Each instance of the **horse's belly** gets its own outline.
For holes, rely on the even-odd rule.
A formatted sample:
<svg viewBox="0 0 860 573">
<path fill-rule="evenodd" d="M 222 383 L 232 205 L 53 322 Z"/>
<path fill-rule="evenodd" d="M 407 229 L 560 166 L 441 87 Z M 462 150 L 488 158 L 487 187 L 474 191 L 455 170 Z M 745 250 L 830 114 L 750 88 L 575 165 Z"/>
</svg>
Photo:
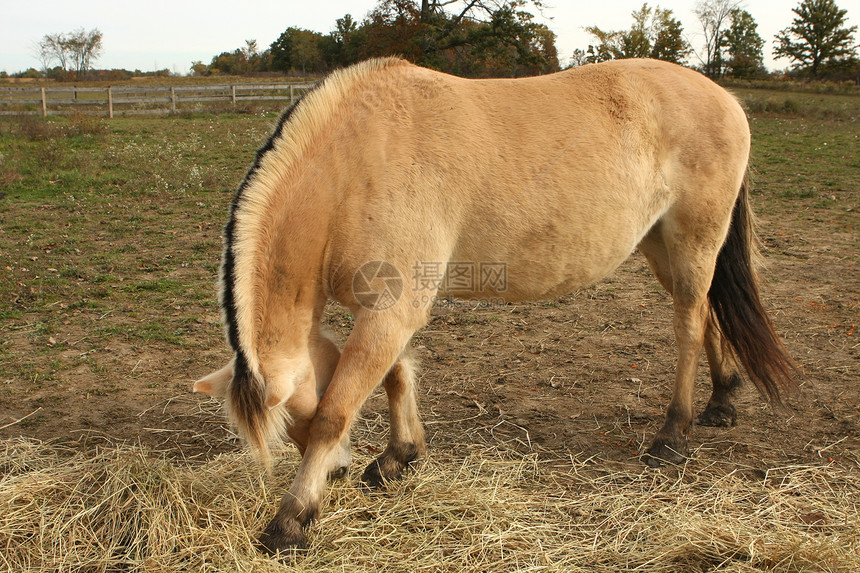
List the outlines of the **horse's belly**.
<svg viewBox="0 0 860 573">
<path fill-rule="evenodd" d="M 571 238 L 546 237 L 543 241 L 507 239 L 503 241 L 493 241 L 494 237 L 487 237 L 483 248 L 457 249 L 446 265 L 442 294 L 470 299 L 503 299 L 507 301 L 539 300 L 559 296 L 595 283 L 617 268 L 635 248 L 638 238 L 631 233 L 596 235 L 582 241 Z"/>
</svg>

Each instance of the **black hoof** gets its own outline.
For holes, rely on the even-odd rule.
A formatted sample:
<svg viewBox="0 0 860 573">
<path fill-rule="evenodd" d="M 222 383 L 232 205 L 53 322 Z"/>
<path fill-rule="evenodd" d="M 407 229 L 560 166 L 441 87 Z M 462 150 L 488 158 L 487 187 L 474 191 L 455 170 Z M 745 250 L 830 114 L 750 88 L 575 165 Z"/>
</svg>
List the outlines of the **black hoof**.
<svg viewBox="0 0 860 573">
<path fill-rule="evenodd" d="M 675 465 L 683 465 L 688 459 L 686 456 L 686 445 L 682 442 L 671 442 L 667 440 L 656 439 L 651 446 L 642 456 L 642 461 L 647 465 L 654 468 L 661 467 L 666 464 Z"/>
<path fill-rule="evenodd" d="M 696 420 L 696 424 L 701 426 L 722 427 L 734 427 L 737 423 L 737 410 L 732 403 L 719 405 L 709 403 L 703 411 L 699 415 Z"/>
<path fill-rule="evenodd" d="M 292 560 L 307 549 L 307 539 L 300 524 L 293 519 L 283 523 L 276 520 L 272 520 L 258 539 L 260 550 L 269 556 L 276 556 L 283 560 Z"/>
<path fill-rule="evenodd" d="M 383 475 L 382 472 L 379 459 L 376 459 L 369 464 L 364 471 L 361 477 L 361 482 L 371 489 L 380 489 L 385 485 L 386 479 Z"/>
<path fill-rule="evenodd" d="M 406 444 L 399 446 L 390 446 L 376 459 L 368 465 L 362 475 L 361 480 L 366 486 L 372 489 L 378 489 L 384 486 L 387 482 L 399 479 L 409 467 L 411 463 L 417 459 L 419 454 L 418 448 L 413 444 Z"/>
</svg>

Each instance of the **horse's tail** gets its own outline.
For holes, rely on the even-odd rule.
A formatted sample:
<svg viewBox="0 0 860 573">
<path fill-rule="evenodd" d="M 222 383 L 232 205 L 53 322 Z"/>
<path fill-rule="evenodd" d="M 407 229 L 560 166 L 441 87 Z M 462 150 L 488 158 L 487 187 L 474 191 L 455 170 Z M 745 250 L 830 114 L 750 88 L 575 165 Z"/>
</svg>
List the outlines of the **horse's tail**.
<svg viewBox="0 0 860 573">
<path fill-rule="evenodd" d="M 758 254 L 753 215 L 749 202 L 748 187 L 748 177 L 745 177 L 733 210 L 731 226 L 726 240 L 717 258 L 714 276 L 708 294 L 711 310 L 725 341 L 740 364 L 763 396 L 770 401 L 779 404 L 785 394 L 798 388 L 795 379 L 797 366 L 778 336 L 761 300 L 755 268 L 755 260 Z"/>
<path fill-rule="evenodd" d="M 270 468 L 271 460 L 270 444 L 274 441 L 280 440 L 285 427 L 287 413 L 285 408 L 268 408 L 266 404 L 266 384 L 252 369 L 241 351 L 237 351 L 234 366 L 234 374 L 226 398 L 226 403 L 229 417 L 241 436 L 266 466 Z"/>
</svg>

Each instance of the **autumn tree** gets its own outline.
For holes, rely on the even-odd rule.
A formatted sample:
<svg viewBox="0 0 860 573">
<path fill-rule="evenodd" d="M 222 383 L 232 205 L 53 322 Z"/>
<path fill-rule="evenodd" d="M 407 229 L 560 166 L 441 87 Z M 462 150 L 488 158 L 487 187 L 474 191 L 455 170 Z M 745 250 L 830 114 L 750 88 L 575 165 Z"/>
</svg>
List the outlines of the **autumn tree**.
<svg viewBox="0 0 860 573">
<path fill-rule="evenodd" d="M 47 70 L 49 64 L 55 62 L 65 71 L 75 72 L 78 76 L 92 69 L 93 63 L 101 56 L 103 35 L 97 28 L 87 31 L 82 28 L 69 33 L 46 34 L 38 44 L 39 58 Z"/>
<path fill-rule="evenodd" d="M 343 51 L 360 59 L 379 56 L 398 55 L 425 66 L 462 75 L 519 75 L 556 71 L 558 64 L 554 34 L 545 26 L 535 22 L 529 8 L 540 8 L 543 4 L 534 0 L 383 0 L 373 9 L 365 20 L 348 34 L 349 40 L 343 39 Z M 333 34 L 346 36 L 339 27 Z M 352 63 L 344 57 L 341 63 Z"/>
<path fill-rule="evenodd" d="M 97 29 L 86 31 L 82 28 L 70 34 L 67 39 L 67 43 L 71 56 L 71 61 L 74 67 L 75 72 L 79 75 L 92 69 L 92 63 L 100 57 L 102 50 L 102 44 L 103 34 Z"/>
<path fill-rule="evenodd" d="M 245 46 L 238 48 L 231 52 L 224 52 L 212 58 L 211 63 L 207 66 L 198 61 L 192 62 L 192 74 L 197 75 L 225 74 L 230 75 L 248 75 L 253 73 L 266 71 L 269 66 L 270 54 L 268 50 L 260 52 L 255 39 L 245 40 Z"/>
<path fill-rule="evenodd" d="M 421 19 L 421 8 L 412 0 L 382 0 L 370 13 L 362 25 L 362 43 L 357 54 L 361 58 L 398 55 L 414 62 L 419 62 L 427 48 L 427 39 L 429 32 L 429 25 Z"/>
<path fill-rule="evenodd" d="M 64 34 L 58 33 L 56 34 L 46 34 L 38 44 L 38 57 L 46 72 L 51 66 L 55 62 L 62 70 L 67 70 L 68 54 L 64 44 Z"/>
<path fill-rule="evenodd" d="M 260 55 L 256 39 L 245 40 L 245 47 L 240 48 L 240 64 L 243 73 L 248 74 L 255 70 L 255 68 L 259 65 Z"/>
<path fill-rule="evenodd" d="M 774 56 L 783 56 L 793 60 L 793 68 L 809 72 L 813 77 L 818 76 L 824 66 L 855 57 L 857 53 L 857 47 L 853 45 L 853 33 L 857 30 L 857 26 L 845 27 L 846 10 L 838 8 L 833 0 L 803 0 L 793 11 L 796 15 L 791 26 L 787 27 L 775 36 L 777 44 L 773 52 Z"/>
<path fill-rule="evenodd" d="M 695 53 L 702 64 L 702 70 L 704 74 L 711 78 L 721 77 L 723 70 L 723 44 L 726 30 L 730 24 L 732 11 L 738 8 L 741 0 L 701 0 L 696 6 L 694 11 L 700 23 L 705 41 L 704 54 Z"/>
<path fill-rule="evenodd" d="M 334 30 L 327 34 L 291 27 L 286 29 L 263 55 L 269 70 L 278 71 L 322 72 L 338 66 L 345 66 L 367 58 L 396 55 L 425 66 L 452 73 L 473 76 L 537 74 L 556 71 L 559 67 L 554 34 L 544 25 L 536 22 L 528 9 L 542 7 L 541 0 L 381 0 L 359 24 L 349 13 L 337 20 Z M 223 71 L 237 69 L 237 59 L 250 59 L 245 49 L 234 52 L 225 52 L 213 59 L 212 67 Z"/>
</svg>

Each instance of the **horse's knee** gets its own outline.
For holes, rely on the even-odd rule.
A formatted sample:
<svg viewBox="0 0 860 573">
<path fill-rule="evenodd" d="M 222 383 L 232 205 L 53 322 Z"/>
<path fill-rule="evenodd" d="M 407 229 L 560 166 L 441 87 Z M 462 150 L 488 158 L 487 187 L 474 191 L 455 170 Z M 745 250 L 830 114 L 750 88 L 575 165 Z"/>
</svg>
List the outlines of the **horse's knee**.
<svg viewBox="0 0 860 573">
<path fill-rule="evenodd" d="M 309 433 L 309 441 L 319 444 L 331 444 L 340 440 L 347 431 L 350 420 L 346 412 L 341 408 L 321 407 L 317 412 L 310 424 Z"/>
<path fill-rule="evenodd" d="M 390 401 L 395 401 L 401 399 L 404 394 L 407 390 L 410 381 L 409 372 L 401 359 L 398 359 L 383 379 L 383 386 Z"/>
</svg>

